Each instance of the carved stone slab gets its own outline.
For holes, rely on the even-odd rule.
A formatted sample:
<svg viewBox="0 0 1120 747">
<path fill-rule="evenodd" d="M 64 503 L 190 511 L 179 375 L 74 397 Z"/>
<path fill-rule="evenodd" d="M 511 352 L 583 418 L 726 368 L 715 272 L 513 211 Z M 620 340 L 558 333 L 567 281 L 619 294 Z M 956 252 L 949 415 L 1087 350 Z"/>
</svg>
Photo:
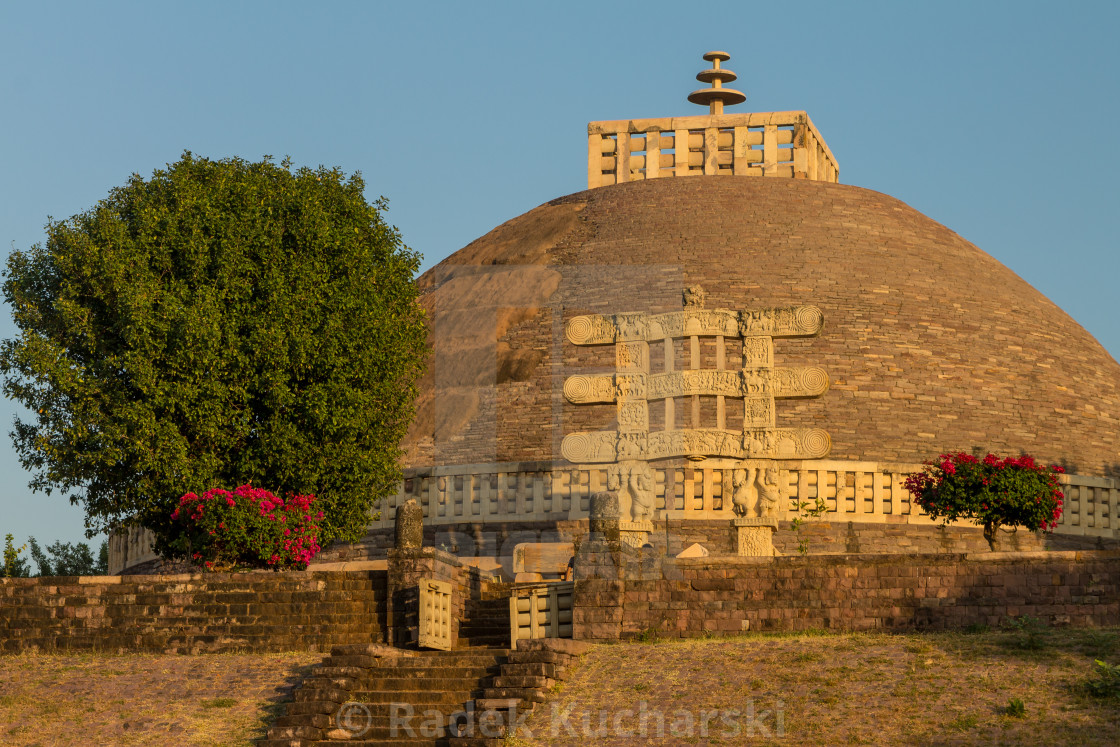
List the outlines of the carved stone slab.
<svg viewBox="0 0 1120 747">
<path fill-rule="evenodd" d="M 564 383 L 563 392 L 566 399 L 576 404 L 597 403 L 607 403 L 625 399 L 646 399 L 647 387 L 647 374 L 639 373 L 619 373 L 621 374 L 589 375 L 575 375 L 567 378 Z"/>
<path fill-rule="evenodd" d="M 721 309 L 708 310 L 692 307 L 680 311 L 660 314 L 626 313 L 611 315 L 587 315 L 574 317 L 566 324 L 566 336 L 569 342 L 578 345 L 599 345 L 619 342 L 648 341 L 690 336 L 761 337 L 784 337 L 811 336 L 819 333 L 823 325 L 823 313 L 815 306 L 802 306 L 736 311 Z"/>
<path fill-rule="evenodd" d="M 737 555 L 744 557 L 771 557 L 776 555 L 773 545 L 773 534 L 776 528 L 768 524 L 756 525 L 739 523 L 740 521 L 747 522 L 751 520 L 735 520 L 735 530 L 737 537 Z"/>
<path fill-rule="evenodd" d="M 819 396 L 828 390 L 829 380 L 826 370 L 818 367 L 792 367 L 788 368 L 755 368 L 738 371 L 716 370 L 686 370 L 655 374 L 639 373 L 571 376 L 564 382 L 564 395 L 570 401 L 577 404 L 614 401 L 626 398 L 637 398 L 651 400 L 697 395 L 737 397 L 764 397 L 787 398 Z"/>
<path fill-rule="evenodd" d="M 561 443 L 562 456 L 574 463 L 644 462 L 655 459 L 721 457 L 736 459 L 813 459 L 825 456 L 831 447 L 829 435 L 820 429 L 776 428 L 775 399 L 820 396 L 830 387 L 827 372 L 820 367 L 774 367 L 774 338 L 817 335 L 824 325 L 821 309 L 811 305 L 744 310 L 704 309 L 705 293 L 698 285 L 684 289 L 682 311 L 654 314 L 637 312 L 573 317 L 566 325 L 566 338 L 575 345 L 615 345 L 615 374 L 570 375 L 563 383 L 563 395 L 571 403 L 616 403 L 617 430 L 568 434 Z M 765 471 L 743 468 L 736 484 L 738 502 L 758 512 L 762 497 L 777 493 Z M 742 369 L 726 369 L 726 347 L 718 343 L 716 369 L 699 369 L 700 337 L 742 338 Z M 635 490 L 642 471 L 630 466 L 617 468 L 614 480 L 626 496 Z M 675 370 L 675 339 L 691 337 L 691 368 Z M 728 400 L 742 400 L 743 432 L 725 429 Z M 675 410 L 677 398 L 692 398 L 692 428 L 677 429 Z M 664 400 L 666 431 L 650 432 L 649 402 Z M 715 428 L 700 427 L 701 397 L 716 397 Z M 665 343 L 665 370 L 652 374 L 650 370 L 650 342 Z M 635 521 L 645 518 L 643 508 L 631 517 Z"/>
<path fill-rule="evenodd" d="M 644 400 L 626 400 L 619 402 L 617 419 L 620 432 L 648 432 L 649 426 L 648 403 Z"/>
<path fill-rule="evenodd" d="M 760 368 L 769 368 L 773 366 L 773 341 L 771 337 L 743 337 L 743 360 L 742 365 L 743 369 Z"/>
<path fill-rule="evenodd" d="M 830 435 L 822 429 L 792 428 L 756 428 L 741 432 L 713 429 L 687 429 L 646 433 L 638 432 L 628 433 L 615 431 L 579 432 L 566 435 L 561 444 L 561 452 L 564 458 L 574 463 L 607 463 L 625 459 L 649 460 L 682 457 L 766 458 L 771 459 L 817 459 L 827 455 L 831 446 Z"/>
<path fill-rule="evenodd" d="M 622 342 L 616 345 L 616 368 L 619 373 L 649 373 L 649 346 L 647 342 Z"/>
</svg>

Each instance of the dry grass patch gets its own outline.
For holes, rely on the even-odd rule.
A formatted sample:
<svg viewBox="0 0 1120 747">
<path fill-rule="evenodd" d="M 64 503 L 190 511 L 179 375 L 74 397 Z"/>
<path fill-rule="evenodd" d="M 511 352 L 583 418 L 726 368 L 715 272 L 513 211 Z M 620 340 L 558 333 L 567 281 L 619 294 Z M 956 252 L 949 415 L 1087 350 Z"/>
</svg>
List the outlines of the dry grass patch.
<svg viewBox="0 0 1120 747">
<path fill-rule="evenodd" d="M 249 745 L 253 739 L 264 735 L 265 723 L 273 718 L 281 701 L 289 699 L 291 690 L 322 658 L 321 654 L 297 653 L 275 654 L 223 654 L 192 656 L 141 654 L 118 655 L 81 653 L 60 655 L 32 654 L 0 656 L 0 744 L 50 747 L 66 745 L 208 745 Z"/>
<path fill-rule="evenodd" d="M 637 744 L 651 741 L 676 744 L 955 745 L 993 744 L 1109 746 L 1120 743 L 1120 697 L 1093 697 L 1086 685 L 1094 676 L 1095 658 L 1115 664 L 1120 658 L 1120 629 L 1090 630 L 1027 628 L 1020 626 L 992 632 L 920 634 L 760 635 L 721 639 L 596 646 L 561 692 L 534 714 L 513 744 Z"/>
</svg>

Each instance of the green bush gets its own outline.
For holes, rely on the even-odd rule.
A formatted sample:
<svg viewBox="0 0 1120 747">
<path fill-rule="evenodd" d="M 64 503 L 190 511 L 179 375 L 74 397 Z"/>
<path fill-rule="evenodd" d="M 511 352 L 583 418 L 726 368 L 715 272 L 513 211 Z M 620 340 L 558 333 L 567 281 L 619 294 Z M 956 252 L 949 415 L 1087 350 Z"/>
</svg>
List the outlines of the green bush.
<svg viewBox="0 0 1120 747">
<path fill-rule="evenodd" d="M 192 493 L 185 494 L 171 517 L 182 529 L 168 549 L 170 557 L 186 557 L 208 570 L 223 570 L 245 567 L 285 569 L 290 568 L 305 568 L 319 550 L 319 523 L 324 515 L 314 507 L 315 496 L 290 495 L 284 500 L 263 489 L 243 485 L 231 492 L 220 489 L 209 490 L 200 497 Z"/>
<path fill-rule="evenodd" d="M 1064 497 L 1059 488 L 1058 475 L 1065 471 L 1057 465 L 1048 468 L 1038 464 L 1028 455 L 1015 458 L 1001 458 L 991 453 L 981 459 L 966 453 L 941 454 L 937 462 L 926 462 L 922 471 L 908 476 L 904 484 L 918 505 L 933 519 L 942 519 L 946 524 L 961 518 L 970 519 L 984 527 L 984 535 L 994 548 L 999 526 L 1024 527 L 1032 531 L 1053 529 L 1060 519 Z"/>
<path fill-rule="evenodd" d="M 5 544 L 3 554 L 3 577 L 7 578 L 28 577 L 29 573 L 27 563 L 25 559 L 19 557 L 25 545 L 18 548 L 14 546 L 14 539 L 13 534 L 9 533 L 5 535 Z"/>
<path fill-rule="evenodd" d="M 1086 688 L 1089 693 L 1097 697 L 1120 697 L 1120 666 L 1112 665 L 1100 660 L 1095 660 L 1093 669 L 1095 677 L 1086 683 Z"/>
</svg>

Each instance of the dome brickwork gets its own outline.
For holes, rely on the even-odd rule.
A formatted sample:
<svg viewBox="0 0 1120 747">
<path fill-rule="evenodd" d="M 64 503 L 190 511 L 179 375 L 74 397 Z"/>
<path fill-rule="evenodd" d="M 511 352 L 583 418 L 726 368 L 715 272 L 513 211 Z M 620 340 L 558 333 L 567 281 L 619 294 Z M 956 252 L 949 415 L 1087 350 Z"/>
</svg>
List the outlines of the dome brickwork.
<svg viewBox="0 0 1120 747">
<path fill-rule="evenodd" d="M 817 337 L 774 340 L 774 366 L 825 368 L 831 385 L 823 397 L 777 401 L 776 418 L 780 427 L 823 428 L 832 436 L 831 458 L 914 463 L 946 450 L 1026 452 L 1086 474 L 1114 474 L 1120 464 L 1120 367 L 1085 329 L 1012 271 L 958 235 L 896 199 L 862 188 L 819 181 L 711 176 L 700 178 L 654 179 L 599 188 L 559 198 L 504 224 L 428 271 L 420 280 L 432 326 L 433 364 L 422 385 L 418 415 L 405 445 L 407 466 L 559 460 L 564 434 L 614 428 L 614 404 L 571 404 L 561 393 L 566 376 L 614 372 L 614 346 L 574 346 L 564 337 L 564 325 L 575 315 L 679 311 L 683 287 L 703 286 L 707 308 L 737 310 L 813 304 L 824 312 L 824 328 Z M 701 338 L 701 368 L 712 368 L 717 337 Z M 715 419 L 715 397 L 700 397 L 699 418 L 703 425 Z M 687 340 L 675 341 L 676 368 L 688 368 Z M 651 369 L 664 365 L 664 346 L 650 343 Z M 650 431 L 664 428 L 663 409 L 650 405 Z M 726 339 L 725 358 L 735 362 L 741 341 Z M 692 407 L 684 401 L 677 408 L 677 424 Z M 728 428 L 737 427 L 729 410 Z"/>
</svg>

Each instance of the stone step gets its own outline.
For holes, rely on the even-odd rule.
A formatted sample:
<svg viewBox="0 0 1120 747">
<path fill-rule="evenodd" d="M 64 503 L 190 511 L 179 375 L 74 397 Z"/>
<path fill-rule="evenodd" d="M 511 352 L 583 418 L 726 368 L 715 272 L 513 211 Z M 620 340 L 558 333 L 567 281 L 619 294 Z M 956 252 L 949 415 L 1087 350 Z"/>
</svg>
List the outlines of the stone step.
<svg viewBox="0 0 1120 747">
<path fill-rule="evenodd" d="M 372 679 L 399 679 L 403 678 L 421 680 L 449 680 L 474 679 L 496 673 L 502 668 L 503 664 L 494 664 L 489 666 L 468 667 L 464 666 L 446 667 L 412 668 L 380 668 L 367 670 L 361 678 L 355 678 L 355 682 L 362 683 L 367 682 Z"/>
<path fill-rule="evenodd" d="M 300 739 L 313 741 L 321 739 L 325 733 L 323 729 L 305 724 L 297 724 L 299 725 L 273 726 L 268 729 L 267 738 L 272 740 L 281 739 Z"/>
<path fill-rule="evenodd" d="M 335 740 L 331 739 L 319 741 L 312 743 L 306 743 L 306 747 L 333 747 L 380 747 L 384 745 L 393 745 L 393 747 L 431 747 L 435 744 L 446 744 L 446 739 L 441 733 L 441 737 L 415 738 L 402 737 L 398 738 L 382 737 L 367 739 L 361 739 Z M 300 745 L 292 747 L 305 747 L 305 745 Z"/>
<path fill-rule="evenodd" d="M 276 717 L 272 723 L 274 727 L 296 726 L 303 725 L 312 726 L 324 730 L 328 730 L 334 727 L 334 720 L 331 714 L 325 713 L 300 713 L 296 714 L 287 714 Z"/>
<path fill-rule="evenodd" d="M 545 701 L 545 695 L 541 689 L 534 688 L 495 687 L 489 687 L 484 690 L 483 697 L 487 699 L 520 699 L 528 702 L 537 703 L 541 703 Z"/>
<path fill-rule="evenodd" d="M 546 690 L 552 687 L 555 682 L 552 678 L 544 676 L 530 675 L 507 675 L 503 674 L 494 678 L 493 687 L 498 688 L 532 688 Z"/>
<path fill-rule="evenodd" d="M 465 648 L 491 647 L 496 643 L 506 642 L 508 635 L 500 637 L 461 638 L 459 642 L 459 646 Z"/>
<path fill-rule="evenodd" d="M 521 705 L 522 701 L 520 698 L 476 698 L 475 705 L 476 710 L 507 710 Z"/>
<path fill-rule="evenodd" d="M 457 693 L 449 696 L 447 703 L 410 703 L 406 701 L 389 699 L 384 702 L 371 702 L 362 695 L 357 694 L 354 700 L 346 702 L 347 711 L 362 719 L 363 724 L 368 717 L 373 723 L 387 722 L 392 718 L 407 715 L 410 711 L 418 716 L 425 710 L 432 709 L 449 714 L 462 710 L 479 695 L 480 690 L 473 693 Z M 338 708 L 327 716 L 334 719 Z"/>
<path fill-rule="evenodd" d="M 430 724 L 425 724 L 419 715 L 410 722 L 393 726 L 377 725 L 362 731 L 356 731 L 351 737 L 343 739 L 335 738 L 328 738 L 310 743 L 316 747 L 331 746 L 379 745 L 422 744 L 428 747 L 442 743 L 450 735 L 445 727 L 435 728 Z"/>
<path fill-rule="evenodd" d="M 493 661 L 499 663 L 505 660 L 509 652 L 508 648 L 497 647 L 486 650 L 467 652 L 457 650 L 443 651 L 426 651 L 417 656 L 398 660 L 392 665 L 403 667 L 418 667 L 431 666 L 436 663 L 441 666 L 445 666 L 451 663 L 458 664 L 472 664 L 478 661 Z"/>
<path fill-rule="evenodd" d="M 477 687 L 477 680 L 460 687 L 458 682 L 439 689 L 427 690 L 407 689 L 361 690 L 351 693 L 352 701 L 368 705 L 377 704 L 388 704 L 435 705 L 453 704 L 460 705 L 481 694 L 482 688 Z"/>
</svg>

